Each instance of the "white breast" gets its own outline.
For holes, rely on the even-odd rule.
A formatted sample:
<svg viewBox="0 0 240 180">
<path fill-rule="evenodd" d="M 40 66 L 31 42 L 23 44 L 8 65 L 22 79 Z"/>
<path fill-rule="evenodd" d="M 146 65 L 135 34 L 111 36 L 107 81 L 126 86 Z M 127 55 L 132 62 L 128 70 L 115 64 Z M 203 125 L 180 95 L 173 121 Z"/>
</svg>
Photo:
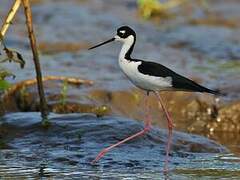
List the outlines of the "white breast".
<svg viewBox="0 0 240 180">
<path fill-rule="evenodd" d="M 137 62 L 133 61 L 129 61 L 125 59 L 119 59 L 119 64 L 121 69 L 124 73 L 131 81 L 134 84 L 138 87 L 145 90 L 149 90 L 156 91 L 170 89 L 172 86 L 172 78 L 170 77 L 161 77 L 151 76 L 143 74 L 138 71 L 138 66 L 141 65 L 142 62 L 138 61 Z"/>
</svg>

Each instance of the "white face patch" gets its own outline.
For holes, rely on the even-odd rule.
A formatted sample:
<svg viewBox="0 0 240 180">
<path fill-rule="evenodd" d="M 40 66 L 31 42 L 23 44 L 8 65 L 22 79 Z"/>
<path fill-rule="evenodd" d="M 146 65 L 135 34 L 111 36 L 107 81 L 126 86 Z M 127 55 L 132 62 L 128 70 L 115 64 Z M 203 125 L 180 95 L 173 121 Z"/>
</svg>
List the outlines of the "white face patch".
<svg viewBox="0 0 240 180">
<path fill-rule="evenodd" d="M 119 32 L 123 34 L 127 31 L 123 30 L 121 31 Z"/>
<path fill-rule="evenodd" d="M 120 59 L 124 59 L 125 57 L 125 55 L 134 42 L 134 36 L 132 35 L 128 36 L 127 38 L 123 39 L 115 39 L 124 43 L 123 44 L 123 45 L 121 50 L 119 56 Z"/>
<path fill-rule="evenodd" d="M 126 38 L 121 40 L 125 43 L 123 44 L 125 44 L 129 46 L 131 46 L 133 44 L 134 40 L 134 36 L 132 35 L 131 35 Z"/>
</svg>

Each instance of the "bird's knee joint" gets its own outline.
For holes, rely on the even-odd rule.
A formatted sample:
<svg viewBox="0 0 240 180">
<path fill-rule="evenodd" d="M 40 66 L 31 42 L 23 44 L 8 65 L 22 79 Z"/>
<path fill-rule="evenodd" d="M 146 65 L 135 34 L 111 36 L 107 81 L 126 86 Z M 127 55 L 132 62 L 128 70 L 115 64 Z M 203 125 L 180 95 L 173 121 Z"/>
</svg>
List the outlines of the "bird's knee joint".
<svg viewBox="0 0 240 180">
<path fill-rule="evenodd" d="M 144 129 L 144 131 L 149 131 L 151 128 L 150 124 L 149 126 L 148 124 Z"/>
</svg>

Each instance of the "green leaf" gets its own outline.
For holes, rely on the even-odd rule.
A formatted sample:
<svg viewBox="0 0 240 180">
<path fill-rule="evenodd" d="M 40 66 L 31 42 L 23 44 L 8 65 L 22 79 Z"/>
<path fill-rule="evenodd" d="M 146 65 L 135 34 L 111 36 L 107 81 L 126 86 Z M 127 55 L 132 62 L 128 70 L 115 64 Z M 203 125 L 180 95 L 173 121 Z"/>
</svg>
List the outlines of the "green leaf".
<svg viewBox="0 0 240 180">
<path fill-rule="evenodd" d="M 4 80 L 0 80 L 0 91 L 3 91 L 7 89 L 11 86 L 8 82 Z"/>
<path fill-rule="evenodd" d="M 3 80 L 7 77 L 12 76 L 13 80 L 15 77 L 15 75 L 7 70 L 3 69 L 0 68 L 0 80 Z"/>
</svg>

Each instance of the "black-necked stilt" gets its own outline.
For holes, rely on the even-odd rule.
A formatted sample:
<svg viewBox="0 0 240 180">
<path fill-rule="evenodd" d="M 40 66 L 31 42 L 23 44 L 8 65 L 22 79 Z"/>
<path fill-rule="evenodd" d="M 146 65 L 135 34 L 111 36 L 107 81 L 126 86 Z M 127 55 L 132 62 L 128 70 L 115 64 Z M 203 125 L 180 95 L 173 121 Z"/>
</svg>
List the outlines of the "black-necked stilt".
<svg viewBox="0 0 240 180">
<path fill-rule="evenodd" d="M 166 151 L 165 170 L 167 170 L 168 159 L 173 125 L 172 121 L 159 93 L 161 91 L 182 91 L 203 92 L 217 94 L 217 91 L 211 90 L 198 84 L 193 81 L 182 76 L 162 65 L 154 62 L 150 62 L 138 59 L 133 59 L 131 56 L 136 40 L 136 35 L 135 31 L 131 28 L 127 26 L 123 26 L 117 29 L 117 34 L 112 38 L 104 42 L 90 48 L 88 49 L 93 49 L 100 46 L 113 41 L 119 41 L 123 43 L 123 45 L 119 55 L 119 63 L 120 67 L 124 73 L 130 80 L 133 84 L 147 92 L 145 99 L 147 110 L 149 110 L 146 97 L 148 96 L 151 91 L 157 96 L 160 109 L 161 106 L 165 113 L 168 123 L 168 141 Z M 151 121 L 148 117 L 145 122 L 145 126 L 143 130 L 109 147 L 102 150 L 95 159 L 93 163 L 97 161 L 113 148 L 130 140 L 134 138 L 142 135 L 149 131 L 151 127 Z"/>
</svg>

